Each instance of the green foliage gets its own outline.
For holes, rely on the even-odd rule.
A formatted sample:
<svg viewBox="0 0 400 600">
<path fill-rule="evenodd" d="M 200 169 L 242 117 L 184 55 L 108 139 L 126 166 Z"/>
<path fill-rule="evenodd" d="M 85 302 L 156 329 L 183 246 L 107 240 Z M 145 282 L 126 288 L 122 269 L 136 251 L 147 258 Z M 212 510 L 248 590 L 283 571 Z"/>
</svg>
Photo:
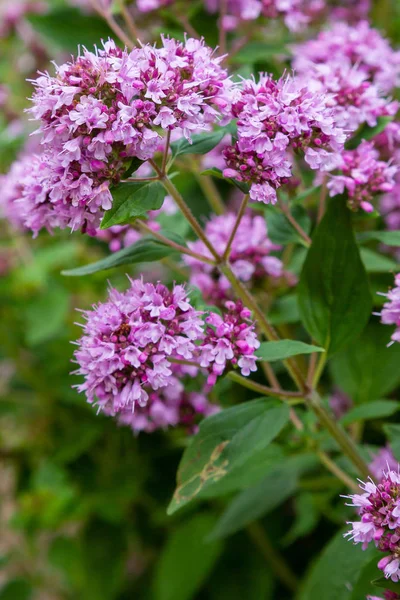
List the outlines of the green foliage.
<svg viewBox="0 0 400 600">
<path fill-rule="evenodd" d="M 273 243 L 285 245 L 291 243 L 305 244 L 304 240 L 279 208 L 267 205 L 269 206 L 265 206 L 265 212 L 269 237 Z M 310 233 L 311 227 L 311 220 L 303 206 L 295 204 L 291 206 L 290 211 L 294 219 L 307 234 Z"/>
<path fill-rule="evenodd" d="M 368 321 L 372 308 L 372 301 L 368 279 L 361 261 L 351 224 L 350 213 L 345 204 L 345 198 L 333 198 L 323 219 L 314 234 L 312 244 L 308 252 L 301 274 L 298 290 L 299 306 L 303 324 L 313 338 L 331 354 L 345 346 L 360 334 Z"/>
<path fill-rule="evenodd" d="M 386 128 L 387 124 L 393 121 L 394 116 L 382 116 L 377 118 L 377 125 L 371 127 L 366 124 L 363 124 L 354 136 L 352 136 L 346 144 L 346 148 L 350 150 L 357 148 L 364 139 L 368 141 L 374 138 Z"/>
<path fill-rule="evenodd" d="M 400 373 L 398 367 L 400 356 L 400 345 L 387 346 L 390 340 L 390 330 L 377 323 L 371 323 L 358 339 L 353 340 L 345 350 L 335 356 L 332 360 L 332 371 L 335 382 L 352 398 L 355 404 L 365 403 L 375 401 L 390 394 L 400 383 Z"/>
<path fill-rule="evenodd" d="M 162 552 L 156 568 L 154 583 L 154 600 L 191 600 L 209 574 L 217 560 L 222 550 L 222 544 L 218 542 L 206 543 L 205 538 L 215 522 L 215 518 L 207 514 L 199 514 L 181 524 L 172 534 Z"/>
<path fill-rule="evenodd" d="M 274 342 L 262 342 L 255 355 L 261 360 L 270 362 L 274 361 L 283 360 L 292 356 L 303 354 L 309 354 L 315 352 L 324 352 L 324 349 L 319 347 L 308 344 L 295 340 L 282 340 Z"/>
<path fill-rule="evenodd" d="M 153 182 L 144 182 L 136 183 L 130 182 L 126 183 L 122 183 L 112 189 L 113 201 L 112 207 L 105 214 L 102 220 L 101 229 L 106 229 L 115 225 L 121 225 L 132 222 L 136 218 L 146 215 L 148 211 L 161 209 L 166 193 L 165 189 L 158 181 Z"/>
<path fill-rule="evenodd" d="M 353 595 L 353 591 L 356 587 L 364 566 L 371 565 L 371 571 L 376 572 L 376 563 L 379 559 L 379 552 L 371 544 L 365 552 L 360 552 L 359 548 L 343 538 L 344 531 L 339 531 L 325 549 L 310 572 L 300 596 L 299 600 L 340 600 L 360 600 L 360 596 Z M 372 573 L 369 580 L 371 581 Z"/>
<path fill-rule="evenodd" d="M 111 269 L 123 265 L 158 261 L 171 255 L 174 251 L 169 247 L 157 240 L 149 238 L 143 238 L 137 242 L 96 262 L 70 270 L 61 271 L 64 276 L 84 276 L 98 272 Z"/>
<path fill-rule="evenodd" d="M 286 406 L 276 406 L 270 401 L 260 399 L 227 409 L 206 419 L 201 423 L 199 432 L 193 439 L 183 455 L 177 474 L 177 487 L 168 510 L 171 514 L 189 502 L 202 496 L 203 492 L 229 475 L 237 475 L 236 470 L 240 469 L 237 476 L 243 475 L 242 466 L 260 453 L 280 432 L 288 420 L 289 412 Z"/>
</svg>

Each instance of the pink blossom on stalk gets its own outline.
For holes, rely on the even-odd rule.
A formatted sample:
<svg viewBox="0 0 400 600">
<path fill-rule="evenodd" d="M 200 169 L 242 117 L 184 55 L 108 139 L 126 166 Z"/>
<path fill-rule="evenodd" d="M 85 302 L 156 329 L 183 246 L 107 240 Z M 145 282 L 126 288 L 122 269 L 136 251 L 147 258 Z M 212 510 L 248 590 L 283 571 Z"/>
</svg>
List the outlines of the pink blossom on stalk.
<svg viewBox="0 0 400 600">
<path fill-rule="evenodd" d="M 159 9 L 164 8 L 172 4 L 175 0 L 136 0 L 136 5 L 139 11 L 144 13 Z"/>
<path fill-rule="evenodd" d="M 250 184 L 250 199 L 273 204 L 277 201 L 276 190 L 291 177 L 293 160 L 288 151 L 304 154 L 305 160 L 312 169 L 331 170 L 339 164 L 340 156 L 346 136 L 335 120 L 335 112 L 331 105 L 332 98 L 329 94 L 311 91 L 307 85 L 296 77 L 284 76 L 276 82 L 271 76 L 261 75 L 259 82 L 252 80 L 244 80 L 232 106 L 233 116 L 237 118 L 238 140 L 235 145 L 228 147 L 224 152 L 227 167 L 224 171 L 224 176 Z"/>
<path fill-rule="evenodd" d="M 366 212 L 371 212 L 375 209 L 372 203 L 374 196 L 381 193 L 390 192 L 395 186 L 395 176 L 398 171 L 398 167 L 385 161 L 379 160 L 379 153 L 375 148 L 373 142 L 364 141 L 354 150 L 347 150 L 342 153 L 340 169 L 343 175 L 335 175 L 330 178 L 327 185 L 331 196 L 342 194 L 347 190 L 349 207 L 353 210 L 363 209 Z"/>
<path fill-rule="evenodd" d="M 158 149 L 162 138 L 161 133 L 179 128 L 188 140 L 193 132 L 209 128 L 229 108 L 228 91 L 231 85 L 226 71 L 220 65 L 221 60 L 200 40 L 188 39 L 183 43 L 162 37 L 160 48 L 148 45 L 133 49 L 130 53 L 121 50 L 111 41 L 104 44 L 104 48 L 93 53 L 86 50 L 75 61 L 57 67 L 56 78 L 44 73 L 36 81 L 31 113 L 41 124 L 43 151 L 52 158 L 46 170 L 48 193 L 40 202 L 40 217 L 35 218 L 35 232 L 44 227 L 90 228 L 93 232 L 98 225 L 103 212 L 111 207 L 112 199 L 110 188 L 121 180 L 133 157 L 145 160 L 151 158 Z M 45 177 L 43 168 L 39 178 Z"/>
<path fill-rule="evenodd" d="M 400 272 L 395 277 L 395 287 L 387 292 L 386 296 L 388 301 L 385 303 L 381 312 L 381 322 L 384 324 L 393 325 L 397 326 L 391 338 L 392 342 L 400 342 Z"/>
<path fill-rule="evenodd" d="M 84 332 L 74 356 L 80 368 L 75 372 L 84 376 L 85 382 L 78 386 L 79 391 L 85 393 L 89 402 L 97 405 L 108 414 L 116 414 L 125 410 L 135 411 L 135 405 L 146 406 L 150 393 L 172 384 L 173 371 L 169 359 L 192 360 L 196 350 L 195 342 L 203 337 L 203 321 L 200 313 L 194 310 L 190 304 L 184 287 L 176 284 L 170 292 L 162 283 L 155 285 L 138 280 L 130 280 L 131 287 L 123 293 L 111 288 L 108 301 L 93 307 L 93 310 L 85 312 L 86 322 L 83 326 Z"/>
<path fill-rule="evenodd" d="M 364 551 L 372 541 L 381 552 L 390 553 L 378 562 L 378 566 L 384 573 L 385 577 L 397 582 L 400 576 L 400 483 L 399 464 L 396 471 L 387 469 L 377 485 L 372 479 L 365 483 L 361 482 L 360 487 L 363 493 L 347 496 L 351 501 L 350 506 L 356 507 L 360 517 L 360 521 L 350 522 L 351 530 L 344 535 L 356 543 L 361 543 Z"/>
<path fill-rule="evenodd" d="M 245 214 L 242 219 L 232 243 L 229 259 L 232 270 L 239 279 L 249 285 L 254 286 L 259 281 L 273 283 L 285 275 L 282 261 L 271 254 L 274 250 L 278 250 L 279 246 L 274 245 L 268 238 L 267 225 L 264 217 Z M 220 306 L 227 299 L 231 297 L 232 291 L 229 281 L 213 266 L 204 263 L 195 258 L 185 255 L 183 260 L 190 268 L 190 283 L 198 287 L 206 301 L 210 301 Z M 208 238 L 218 253 L 223 254 L 236 221 L 236 215 L 230 212 L 220 216 L 214 216 L 206 224 L 205 231 Z M 189 248 L 198 253 L 212 258 L 208 249 L 200 239 L 194 242 L 188 242 Z"/>
<path fill-rule="evenodd" d="M 367 79 L 376 85 L 378 89 L 385 93 L 389 92 L 400 84 L 400 51 L 394 51 L 387 40 L 375 29 L 371 27 L 367 21 L 361 21 L 353 26 L 344 22 L 336 23 L 326 30 L 319 33 L 317 37 L 293 47 L 293 67 L 297 74 L 307 76 L 308 71 L 313 69 L 315 64 L 336 64 L 349 61 L 366 75 Z"/>
<path fill-rule="evenodd" d="M 311 66 L 304 75 L 304 82 L 308 84 L 311 89 L 321 93 L 326 92 L 331 95 L 331 101 L 335 114 L 335 118 L 337 125 L 347 131 L 355 131 L 361 124 L 365 123 L 371 127 L 375 126 L 379 117 L 395 115 L 398 109 L 398 103 L 384 98 L 376 85 L 368 80 L 368 74 L 363 70 L 351 64 L 349 60 L 344 57 L 338 62 L 329 61 L 325 63 L 318 63 Z"/>
<path fill-rule="evenodd" d="M 249 376 L 252 371 L 257 371 L 255 351 L 260 345 L 255 330 L 254 324 L 250 322 L 251 312 L 239 301 L 235 303 L 228 300 L 225 304 L 226 311 L 221 316 L 212 312 L 206 319 L 207 327 L 205 336 L 200 348 L 200 366 L 209 370 L 208 385 L 214 385 L 218 376 L 222 375 L 229 366 L 239 368 L 243 376 Z"/>
</svg>

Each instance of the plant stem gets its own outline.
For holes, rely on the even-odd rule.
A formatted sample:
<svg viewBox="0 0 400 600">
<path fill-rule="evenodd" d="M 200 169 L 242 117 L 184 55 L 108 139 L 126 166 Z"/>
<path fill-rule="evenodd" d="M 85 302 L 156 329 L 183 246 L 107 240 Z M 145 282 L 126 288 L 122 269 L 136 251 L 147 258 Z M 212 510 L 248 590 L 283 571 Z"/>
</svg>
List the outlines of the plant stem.
<svg viewBox="0 0 400 600">
<path fill-rule="evenodd" d="M 203 242 L 217 262 L 220 262 L 220 257 L 211 243 L 208 239 L 201 226 L 193 214 L 191 210 L 182 197 L 180 193 L 170 179 L 163 173 L 159 170 L 157 165 L 151 161 L 152 165 L 159 172 L 160 181 L 164 186 L 168 193 L 173 198 L 183 214 L 191 226 L 193 230 Z"/>
<path fill-rule="evenodd" d="M 286 588 L 295 593 L 299 588 L 299 582 L 296 576 L 293 572 L 277 549 L 272 545 L 265 531 L 257 521 L 247 526 L 248 535 L 259 549 L 274 573 Z"/>
<path fill-rule="evenodd" d="M 171 130 L 168 130 L 163 154 L 162 163 L 162 172 L 165 173 L 168 159 L 168 153 L 170 145 L 171 134 Z"/>
<path fill-rule="evenodd" d="M 280 385 L 279 381 L 274 372 L 270 364 L 262 360 L 261 365 L 261 366 L 267 379 L 272 386 L 273 387 L 277 389 L 282 389 Z"/>
<path fill-rule="evenodd" d="M 227 13 L 228 5 L 228 0 L 220 0 L 220 15 L 218 23 L 219 33 L 219 50 L 220 54 L 224 56 L 227 52 L 226 37 L 226 31 L 224 25 L 224 20 Z"/>
<path fill-rule="evenodd" d="M 164 173 L 162 173 L 156 164 L 150 161 L 155 169 L 169 194 L 173 197 L 194 230 L 206 245 L 216 260 L 216 264 L 221 272 L 227 277 L 239 298 L 243 301 L 244 305 L 252 311 L 261 330 L 270 341 L 279 341 L 279 337 L 274 328 L 269 322 L 255 299 L 243 284 L 235 275 L 227 262 L 223 262 L 204 233 L 202 229 L 177 189 Z M 296 384 L 300 393 L 299 397 L 304 399 L 308 408 L 313 411 L 335 440 L 345 455 L 350 459 L 361 475 L 368 477 L 369 473 L 368 466 L 360 455 L 354 443 L 332 417 L 323 405 L 317 391 L 309 389 L 305 380 L 296 363 L 291 359 L 287 359 L 283 362 L 293 380 Z M 251 382 L 260 391 L 259 384 Z M 274 396 L 280 396 L 274 392 Z M 242 378 L 247 382 L 247 378 Z"/>
<path fill-rule="evenodd" d="M 91 4 L 95 10 L 107 23 L 112 30 L 129 49 L 133 49 L 135 46 L 133 42 L 116 21 L 113 16 L 109 10 L 104 10 L 100 5 L 97 0 L 91 0 Z"/>
<path fill-rule="evenodd" d="M 316 391 L 311 391 L 305 398 L 306 405 L 315 413 L 319 420 L 326 428 L 331 435 L 336 441 L 343 452 L 352 462 L 357 468 L 361 475 L 368 478 L 370 475 L 368 466 L 362 457 L 361 457 L 355 444 L 342 428 L 336 422 L 323 405 L 320 396 Z"/>
<path fill-rule="evenodd" d="M 202 175 L 198 173 L 197 165 L 195 160 L 188 156 L 186 162 L 199 185 L 211 208 L 214 212 L 218 215 L 224 214 L 225 210 L 225 206 L 219 193 L 218 189 L 213 180 L 210 176 L 206 175 Z"/>
<path fill-rule="evenodd" d="M 236 234 L 241 222 L 243 216 L 244 216 L 248 203 L 249 199 L 249 195 L 247 193 L 243 198 L 241 205 L 239 209 L 235 223 L 230 235 L 224 252 L 222 258 L 226 262 L 229 258 L 231 247 Z"/>
<path fill-rule="evenodd" d="M 252 380 L 247 378 L 240 375 L 234 371 L 230 371 L 227 376 L 233 381 L 251 390 L 266 396 L 272 396 L 280 398 L 285 400 L 288 399 L 294 399 L 296 404 L 303 403 L 304 401 L 300 392 L 294 392 L 283 390 L 280 388 L 271 388 L 258 383 Z"/>
<path fill-rule="evenodd" d="M 359 494 L 359 488 L 355 481 L 344 472 L 326 453 L 321 450 L 318 450 L 317 453 L 320 460 L 326 468 L 349 488 Z"/>
<path fill-rule="evenodd" d="M 303 240 L 305 245 L 308 247 L 311 245 L 312 241 L 308 235 L 294 218 L 292 215 L 288 206 L 281 201 L 280 206 L 282 211 L 295 230 L 297 231 Z"/>
<path fill-rule="evenodd" d="M 321 376 L 325 366 L 327 360 L 326 351 L 325 353 L 321 353 L 320 357 L 319 357 L 313 377 L 312 382 L 312 386 L 310 387 L 316 388 L 318 385 Z"/>
<path fill-rule="evenodd" d="M 180 253 L 188 255 L 201 261 L 208 264 L 213 265 L 215 264 L 213 260 L 205 256 L 192 251 L 189 249 L 171 240 L 158 232 L 152 229 L 145 223 L 138 219 L 135 222 L 135 224 L 139 229 L 148 234 L 154 237 L 166 245 L 180 252 Z"/>
<path fill-rule="evenodd" d="M 140 32 L 136 26 L 132 17 L 132 16 L 127 8 L 124 3 L 124 0 L 122 0 L 119 7 L 122 15 L 129 31 L 133 38 L 133 39 L 138 40 L 141 36 Z"/>
<path fill-rule="evenodd" d="M 317 220 L 317 224 L 319 224 L 322 219 L 324 215 L 326 206 L 327 188 L 327 181 L 326 176 L 324 176 L 322 182 L 320 196 L 318 206 Z"/>
</svg>

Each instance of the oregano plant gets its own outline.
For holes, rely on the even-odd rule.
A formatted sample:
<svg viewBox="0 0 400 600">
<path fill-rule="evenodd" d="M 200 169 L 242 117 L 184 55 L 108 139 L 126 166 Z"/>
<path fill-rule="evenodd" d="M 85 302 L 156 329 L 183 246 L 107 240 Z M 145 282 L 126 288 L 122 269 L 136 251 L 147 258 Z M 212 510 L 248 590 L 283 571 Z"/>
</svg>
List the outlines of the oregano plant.
<svg viewBox="0 0 400 600">
<path fill-rule="evenodd" d="M 398 389 L 400 385 L 400 124 L 399 117 L 400 53 L 395 46 L 399 36 L 376 2 L 360 1 L 199 0 L 189 4 L 176 0 L 93 0 L 89 2 L 29 3 L 1 9 L 0 40 L 8 54 L 32 55 L 31 73 L 13 73 L 0 57 L 6 85 L 0 87 L 2 193 L 0 203 L 4 236 L 4 341 L 0 347 L 0 389 L 6 392 L 3 451 L 3 408 L 0 404 L 0 459 L 12 464 L 5 493 L 24 541 L 19 558 L 14 540 L 4 552 L 5 584 L 0 577 L 0 598 L 45 598 L 52 585 L 56 598 L 187 600 L 227 598 L 321 600 L 395 600 L 400 597 L 400 440 Z M 37 577 L 31 552 L 40 548 Z"/>
</svg>

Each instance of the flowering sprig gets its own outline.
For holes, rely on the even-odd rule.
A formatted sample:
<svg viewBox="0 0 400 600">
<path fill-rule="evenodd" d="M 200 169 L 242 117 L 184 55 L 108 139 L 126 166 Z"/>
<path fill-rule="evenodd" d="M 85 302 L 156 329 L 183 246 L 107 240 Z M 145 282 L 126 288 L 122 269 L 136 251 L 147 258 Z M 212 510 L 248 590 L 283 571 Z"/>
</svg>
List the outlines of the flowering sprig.
<svg viewBox="0 0 400 600">
<path fill-rule="evenodd" d="M 384 573 L 386 578 L 390 578 L 396 583 L 400 578 L 400 477 L 399 470 L 395 471 L 387 469 L 378 484 L 370 480 L 365 483 L 361 482 L 360 487 L 363 493 L 349 496 L 352 506 L 357 508 L 361 520 L 349 523 L 353 527 L 345 535 L 356 544 L 361 543 L 364 551 L 372 541 L 380 551 L 390 554 L 379 561 L 378 566 Z"/>
<path fill-rule="evenodd" d="M 381 320 L 383 324 L 394 325 L 396 326 L 395 330 L 391 338 L 392 342 L 400 342 L 400 272 L 395 277 L 395 287 L 387 292 L 386 296 L 388 300 L 385 304 L 381 312 Z"/>
<path fill-rule="evenodd" d="M 240 92 L 232 105 L 232 114 L 238 121 L 238 141 L 224 150 L 227 168 L 223 171 L 225 176 L 250 184 L 250 199 L 274 205 L 277 201 L 276 190 L 288 181 L 292 175 L 293 158 L 290 152 L 301 153 L 311 169 L 330 171 L 338 165 L 346 134 L 335 121 L 335 113 L 330 104 L 330 97 L 327 93 L 312 92 L 298 77 L 284 76 L 276 82 L 272 77 L 263 75 L 258 82 L 251 80 L 243 81 Z"/>
</svg>

